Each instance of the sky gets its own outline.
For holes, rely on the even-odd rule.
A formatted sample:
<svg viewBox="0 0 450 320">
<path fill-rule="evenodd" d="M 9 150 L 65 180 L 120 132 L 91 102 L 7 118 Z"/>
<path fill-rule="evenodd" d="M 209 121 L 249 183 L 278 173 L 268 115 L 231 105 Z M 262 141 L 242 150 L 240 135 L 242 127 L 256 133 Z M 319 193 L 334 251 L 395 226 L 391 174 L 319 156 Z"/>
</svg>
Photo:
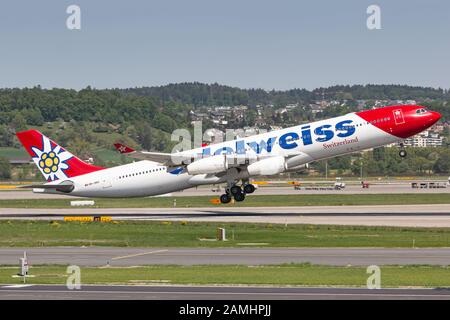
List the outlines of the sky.
<svg viewBox="0 0 450 320">
<path fill-rule="evenodd" d="M 0 87 L 29 87 L 36 86 L 80 89 L 89 85 L 96 88 L 120 88 L 163 85 L 170 83 L 198 81 L 208 83 L 217 83 L 244 88 L 256 88 L 284 90 L 295 88 L 310 89 L 338 84 L 402 84 L 450 88 L 450 0 L 375 0 L 310 0 L 226 0 L 129 0 L 125 1 L 99 0 L 42 0 L 38 1 L 4 0 L 0 4 Z M 369 30 L 366 25 L 368 5 L 377 4 L 381 10 L 381 30 Z M 66 25 L 68 5 L 79 5 L 81 12 L 81 30 L 69 30 Z"/>
</svg>

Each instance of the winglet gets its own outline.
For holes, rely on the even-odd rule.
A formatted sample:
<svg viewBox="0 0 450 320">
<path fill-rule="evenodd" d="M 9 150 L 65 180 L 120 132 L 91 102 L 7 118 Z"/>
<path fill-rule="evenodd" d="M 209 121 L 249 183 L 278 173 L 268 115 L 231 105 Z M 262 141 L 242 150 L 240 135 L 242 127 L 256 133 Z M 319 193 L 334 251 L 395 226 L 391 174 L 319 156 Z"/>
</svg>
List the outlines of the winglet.
<svg viewBox="0 0 450 320">
<path fill-rule="evenodd" d="M 119 143 L 115 143 L 114 146 L 118 152 L 119 151 L 121 154 L 125 154 L 135 152 L 135 150 L 123 144 Z"/>
</svg>

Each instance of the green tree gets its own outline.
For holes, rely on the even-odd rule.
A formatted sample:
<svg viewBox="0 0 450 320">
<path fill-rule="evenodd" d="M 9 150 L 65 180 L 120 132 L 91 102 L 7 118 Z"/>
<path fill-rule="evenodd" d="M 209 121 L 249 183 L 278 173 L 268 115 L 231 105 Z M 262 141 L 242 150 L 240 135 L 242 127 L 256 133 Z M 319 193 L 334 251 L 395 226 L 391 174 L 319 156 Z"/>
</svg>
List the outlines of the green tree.
<svg viewBox="0 0 450 320">
<path fill-rule="evenodd" d="M 441 153 L 439 157 L 436 161 L 433 166 L 433 169 L 435 173 L 447 173 L 447 175 L 450 171 L 450 153 L 447 149 L 445 152 Z"/>
<path fill-rule="evenodd" d="M 137 137 L 138 141 L 142 146 L 145 150 L 149 150 L 153 147 L 152 142 L 152 132 L 151 126 L 146 123 L 144 123 L 137 126 L 136 125 L 137 133 Z"/>
<path fill-rule="evenodd" d="M 4 158 L 0 158 L 0 178 L 5 179 L 10 179 L 11 177 L 11 166 L 8 159 Z"/>
<path fill-rule="evenodd" d="M 32 125 L 40 126 L 44 124 L 44 119 L 39 109 L 34 108 L 32 109 L 26 109 L 22 112 L 23 116 L 24 117 L 27 124 Z"/>
<path fill-rule="evenodd" d="M 10 127 L 3 125 L 1 125 L 0 128 L 0 147 L 9 147 L 13 146 L 14 137 L 14 133 L 12 129 Z"/>
<path fill-rule="evenodd" d="M 11 124 L 13 128 L 17 131 L 22 131 L 27 129 L 27 124 L 25 119 L 21 113 L 17 113 L 14 117 Z"/>
<path fill-rule="evenodd" d="M 86 140 L 81 139 L 77 137 L 78 138 L 76 138 L 69 142 L 68 147 L 67 149 L 73 154 L 83 160 L 85 160 L 91 157 L 92 157 L 92 153 L 91 146 Z"/>
</svg>

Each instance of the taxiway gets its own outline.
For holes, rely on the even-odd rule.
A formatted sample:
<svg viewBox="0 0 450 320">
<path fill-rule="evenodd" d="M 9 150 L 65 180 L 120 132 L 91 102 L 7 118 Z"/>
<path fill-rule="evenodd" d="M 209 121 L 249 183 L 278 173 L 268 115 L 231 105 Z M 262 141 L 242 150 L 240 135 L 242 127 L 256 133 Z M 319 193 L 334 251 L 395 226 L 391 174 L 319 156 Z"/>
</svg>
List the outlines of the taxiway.
<svg viewBox="0 0 450 320">
<path fill-rule="evenodd" d="M 229 264 L 252 265 L 262 265 L 292 263 L 305 263 L 342 266 L 397 265 L 439 265 L 446 266 L 450 265 L 450 248 L 418 248 L 414 249 L 380 248 L 232 248 L 132 248 L 110 247 L 35 247 L 33 248 L 0 248 L 0 265 L 17 265 L 19 257 L 26 251 L 29 263 L 34 265 L 47 264 L 90 266 L 117 266 L 162 265 L 174 264 L 179 265 Z"/>
<path fill-rule="evenodd" d="M 0 208 L 0 219 L 45 219 L 50 220 L 61 219 L 65 216 L 91 215 L 101 215 L 110 216 L 118 220 L 132 219 L 137 220 L 158 220 L 199 221 L 230 222 L 269 223 L 288 224 L 313 224 L 346 225 L 381 226 L 415 227 L 450 227 L 450 204 L 406 205 L 325 206 L 281 207 L 245 207 L 223 206 L 199 208 L 183 208 L 179 207 L 171 208 L 71 208 L 49 209 L 23 208 Z"/>
</svg>

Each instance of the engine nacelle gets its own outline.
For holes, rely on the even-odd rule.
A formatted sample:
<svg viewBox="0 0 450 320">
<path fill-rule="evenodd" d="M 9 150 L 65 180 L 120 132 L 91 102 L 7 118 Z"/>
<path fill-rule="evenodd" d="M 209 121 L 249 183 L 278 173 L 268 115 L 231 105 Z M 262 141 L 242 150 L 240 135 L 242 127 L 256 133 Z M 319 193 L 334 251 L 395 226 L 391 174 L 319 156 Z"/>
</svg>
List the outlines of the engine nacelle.
<svg viewBox="0 0 450 320">
<path fill-rule="evenodd" d="M 314 159 L 308 155 L 304 153 L 301 153 L 297 155 L 289 158 L 289 159 L 286 160 L 286 168 L 289 169 L 293 169 L 311 162 L 315 160 Z"/>
<path fill-rule="evenodd" d="M 218 156 L 213 156 L 195 161 L 186 167 L 187 170 L 190 175 L 204 174 L 215 173 L 219 173 L 227 170 L 228 166 L 225 155 L 216 155 Z"/>
<path fill-rule="evenodd" d="M 286 167 L 285 162 L 285 158 L 281 156 L 272 157 L 261 160 L 251 164 L 247 168 L 248 172 L 250 176 L 259 175 L 274 175 L 285 171 Z"/>
<path fill-rule="evenodd" d="M 294 172 L 301 171 L 305 170 L 309 168 L 309 165 L 307 164 L 301 164 L 303 165 L 299 165 L 294 167 L 289 167 L 285 170 L 288 172 Z"/>
</svg>

